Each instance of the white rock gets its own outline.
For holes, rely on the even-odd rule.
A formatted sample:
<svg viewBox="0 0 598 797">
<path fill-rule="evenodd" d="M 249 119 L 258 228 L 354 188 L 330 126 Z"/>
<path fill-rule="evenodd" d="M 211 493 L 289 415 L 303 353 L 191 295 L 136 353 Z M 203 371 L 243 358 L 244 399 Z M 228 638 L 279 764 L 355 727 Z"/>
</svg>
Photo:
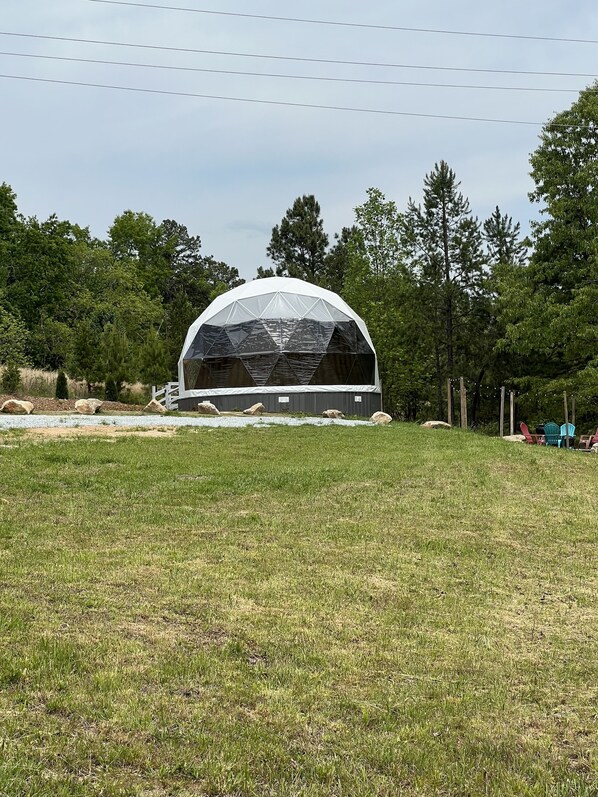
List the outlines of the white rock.
<svg viewBox="0 0 598 797">
<path fill-rule="evenodd" d="M 524 435 L 519 434 L 516 434 L 512 435 L 507 435 L 502 438 L 503 440 L 511 442 L 524 443 L 526 442 L 526 439 Z"/>
<path fill-rule="evenodd" d="M 10 399 L 5 401 L 0 408 L 0 412 L 11 414 L 31 414 L 34 405 L 29 401 Z"/>
<path fill-rule="evenodd" d="M 391 416 L 384 412 L 378 411 L 371 416 L 370 421 L 376 424 L 382 425 L 389 424 L 392 420 Z"/>
<path fill-rule="evenodd" d="M 154 414 L 165 414 L 167 410 L 161 403 L 154 399 L 153 399 L 143 408 L 143 412 Z"/>
<path fill-rule="evenodd" d="M 431 429 L 450 429 L 453 427 L 446 422 L 442 421 L 427 421 L 421 424 L 422 428 Z"/>
<path fill-rule="evenodd" d="M 590 450 L 591 453 L 598 454 L 598 444 L 593 444 Z"/>
<path fill-rule="evenodd" d="M 214 404 L 208 401 L 204 401 L 197 405 L 197 410 L 200 414 L 213 415 L 220 415 L 219 411 Z"/>
<path fill-rule="evenodd" d="M 80 399 L 75 402 L 75 410 L 81 414 L 92 415 L 96 413 L 102 405 L 102 402 L 98 400 L 93 398 L 87 399 Z"/>
<path fill-rule="evenodd" d="M 264 413 L 266 409 L 262 403 L 257 403 L 243 411 L 243 414 L 248 415 L 260 415 Z"/>
<path fill-rule="evenodd" d="M 343 413 L 336 409 L 330 409 L 323 411 L 322 416 L 326 418 L 337 419 L 343 419 L 344 417 Z"/>
</svg>

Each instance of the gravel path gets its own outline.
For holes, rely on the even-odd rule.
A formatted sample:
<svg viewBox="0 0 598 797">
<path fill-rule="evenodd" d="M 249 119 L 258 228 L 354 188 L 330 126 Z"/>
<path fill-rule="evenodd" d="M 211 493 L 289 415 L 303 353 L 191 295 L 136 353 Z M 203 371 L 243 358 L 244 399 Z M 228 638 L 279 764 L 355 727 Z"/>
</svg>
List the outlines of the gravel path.
<svg viewBox="0 0 598 797">
<path fill-rule="evenodd" d="M 91 416 L 75 415 L 60 416 L 56 415 L 0 415 L 0 431 L 7 429 L 35 429 L 59 427 L 67 428 L 88 426 L 155 427 L 201 426 L 223 428 L 239 428 L 254 425 L 266 426 L 279 425 L 291 426 L 310 425 L 324 426 L 333 425 L 350 426 L 371 425 L 369 421 L 351 420 L 337 420 L 315 417 L 296 418 L 283 416 L 258 417 L 254 416 L 200 416 L 196 417 L 178 416 L 159 417 L 155 416 L 123 415 L 115 416 L 95 415 Z"/>
</svg>

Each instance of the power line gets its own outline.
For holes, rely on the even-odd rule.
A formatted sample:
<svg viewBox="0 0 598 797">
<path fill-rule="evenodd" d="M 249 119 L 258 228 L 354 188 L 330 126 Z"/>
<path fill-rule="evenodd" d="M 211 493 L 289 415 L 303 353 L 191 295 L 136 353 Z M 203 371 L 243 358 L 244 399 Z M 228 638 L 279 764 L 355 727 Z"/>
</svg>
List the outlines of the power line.
<svg viewBox="0 0 598 797">
<path fill-rule="evenodd" d="M 134 2 L 127 0 L 88 0 L 91 2 L 124 6 L 165 10 L 231 17 L 320 25 L 379 30 L 398 31 L 404 32 L 491 38 L 590 44 L 598 44 L 598 40 L 516 34 L 509 34 L 443 29 L 437 29 L 339 21 L 255 14 L 236 12 L 230 12 L 146 3 Z"/>
<path fill-rule="evenodd" d="M 4 74 L 0 74 L 1 78 L 37 82 L 41 83 L 107 89 L 130 92 L 136 92 L 148 94 L 196 98 L 276 106 L 361 113 L 390 116 L 480 122 L 542 127 L 544 122 L 521 120 L 424 113 L 342 106 L 259 99 L 176 91 L 123 86 L 95 83 Z M 569 125 L 550 122 L 550 126 L 559 128 L 594 129 L 588 125 Z"/>
<path fill-rule="evenodd" d="M 309 76 L 234 70 L 228 70 L 205 68 L 117 61 L 104 59 L 95 59 L 0 51 L 0 56 L 27 58 L 66 62 L 133 67 L 151 69 L 240 76 L 261 77 L 357 84 L 365 84 L 440 88 L 463 89 L 492 90 L 526 92 L 544 92 L 577 93 L 578 89 L 543 87 L 519 87 L 463 84 L 430 83 L 422 82 L 343 78 L 322 76 Z"/>
<path fill-rule="evenodd" d="M 0 36 L 7 36 L 40 40 L 59 41 L 154 50 L 169 52 L 175 52 L 273 60 L 309 63 L 356 66 L 443 71 L 488 74 L 506 74 L 536 76 L 588 78 L 598 78 L 598 73 L 580 73 L 505 69 L 477 68 L 408 64 L 300 57 L 241 52 L 140 44 L 141 43 L 122 42 L 47 35 L 0 31 Z"/>
</svg>

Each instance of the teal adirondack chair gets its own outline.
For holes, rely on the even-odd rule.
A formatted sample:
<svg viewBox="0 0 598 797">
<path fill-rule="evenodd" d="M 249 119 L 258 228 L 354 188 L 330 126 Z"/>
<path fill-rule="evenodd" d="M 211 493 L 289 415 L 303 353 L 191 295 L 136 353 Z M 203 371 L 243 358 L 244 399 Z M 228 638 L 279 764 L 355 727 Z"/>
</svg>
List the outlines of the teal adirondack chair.
<svg viewBox="0 0 598 797">
<path fill-rule="evenodd" d="M 544 431 L 545 445 L 558 447 L 560 438 L 560 429 L 558 425 L 554 422 L 548 422 L 544 424 Z"/>
<path fill-rule="evenodd" d="M 558 444 L 559 447 L 566 447 L 566 438 L 568 433 L 569 441 L 569 447 L 574 447 L 575 435 L 575 426 L 570 423 L 561 425 L 560 430 L 560 438 Z"/>
</svg>

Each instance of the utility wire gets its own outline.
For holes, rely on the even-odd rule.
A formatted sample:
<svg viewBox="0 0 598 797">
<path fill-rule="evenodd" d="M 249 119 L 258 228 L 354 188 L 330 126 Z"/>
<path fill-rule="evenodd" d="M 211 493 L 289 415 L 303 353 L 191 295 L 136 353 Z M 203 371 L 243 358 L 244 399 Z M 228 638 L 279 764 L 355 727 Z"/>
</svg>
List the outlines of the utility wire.
<svg viewBox="0 0 598 797">
<path fill-rule="evenodd" d="M 108 89 L 129 92 L 136 92 L 148 94 L 196 98 L 277 106 L 361 113 L 390 116 L 480 122 L 519 125 L 541 127 L 546 123 L 525 120 L 521 120 L 424 113 L 355 107 L 281 101 L 207 94 L 112 85 L 96 83 L 43 78 L 6 74 L 0 74 L 0 78 L 51 84 Z M 549 122 L 551 128 L 574 128 L 579 130 L 594 129 L 591 125 L 571 125 Z"/>
<path fill-rule="evenodd" d="M 443 88 L 511 91 L 524 92 L 545 92 L 578 93 L 579 89 L 558 88 L 550 87 L 519 87 L 438 83 L 345 78 L 318 76 L 290 75 L 286 74 L 204 68 L 116 61 L 112 60 L 82 58 L 13 52 L 0 51 L 0 56 L 4 56 L 90 64 L 132 67 L 152 69 L 240 76 L 262 77 L 314 81 L 320 81 L 341 83 Z"/>
<path fill-rule="evenodd" d="M 297 57 L 252 53 L 154 45 L 126 42 L 122 42 L 14 32 L 0 31 L 0 36 L 5 36 L 40 40 L 57 41 L 154 50 L 160 51 L 215 55 L 308 63 L 391 68 L 494 74 L 506 74 L 536 76 L 594 78 L 598 77 L 598 72 L 588 73 L 582 73 L 504 69 L 478 68 L 408 64 L 332 59 Z"/>
<path fill-rule="evenodd" d="M 90 2 L 133 7 L 165 10 L 231 17 L 320 25 L 367 29 L 459 36 L 558 42 L 569 43 L 598 44 L 598 40 L 516 34 L 510 34 L 443 29 L 437 29 L 339 21 L 255 14 L 236 12 L 229 12 L 149 3 L 131 2 L 127 0 L 88 0 Z"/>
</svg>

